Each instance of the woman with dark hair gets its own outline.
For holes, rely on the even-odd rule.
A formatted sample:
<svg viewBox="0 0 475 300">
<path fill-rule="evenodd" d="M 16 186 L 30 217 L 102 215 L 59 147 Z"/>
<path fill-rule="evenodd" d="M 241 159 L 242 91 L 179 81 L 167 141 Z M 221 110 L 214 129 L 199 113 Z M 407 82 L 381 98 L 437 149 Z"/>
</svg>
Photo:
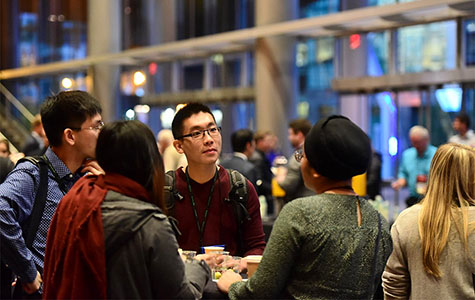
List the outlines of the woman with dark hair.
<svg viewBox="0 0 475 300">
<path fill-rule="evenodd" d="M 105 125 L 98 137 L 96 152 L 96 158 L 106 174 L 97 176 L 91 175 L 81 178 L 61 201 L 55 214 L 49 230 L 46 251 L 44 277 L 44 295 L 46 299 L 67 298 L 200 298 L 204 287 L 210 277 L 210 270 L 204 262 L 184 263 L 178 253 L 178 247 L 174 232 L 164 212 L 165 208 L 163 193 L 164 177 L 163 164 L 153 134 L 147 126 L 137 121 L 121 121 Z"/>
</svg>

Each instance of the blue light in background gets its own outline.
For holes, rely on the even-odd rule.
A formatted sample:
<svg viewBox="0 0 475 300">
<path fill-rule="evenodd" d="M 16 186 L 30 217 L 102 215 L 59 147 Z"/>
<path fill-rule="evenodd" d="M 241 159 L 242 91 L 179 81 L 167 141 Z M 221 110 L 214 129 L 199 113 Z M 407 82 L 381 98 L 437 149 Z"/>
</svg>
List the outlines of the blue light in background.
<svg viewBox="0 0 475 300">
<path fill-rule="evenodd" d="M 436 90 L 435 95 L 441 109 L 445 112 L 456 112 L 460 111 L 461 107 L 462 99 L 462 89 L 457 85 L 448 85 L 443 88 Z"/>
<path fill-rule="evenodd" d="M 393 136 L 389 138 L 388 143 L 388 151 L 391 156 L 393 156 L 397 155 L 398 151 L 398 141 L 396 137 Z"/>
<path fill-rule="evenodd" d="M 145 93 L 143 88 L 137 88 L 135 92 L 136 96 L 140 97 L 144 96 L 144 92 Z"/>
<path fill-rule="evenodd" d="M 394 113 L 396 109 L 394 104 L 391 98 L 391 96 L 389 92 L 384 92 L 383 94 L 383 98 L 384 102 L 387 106 L 392 114 L 393 113 Z"/>
</svg>

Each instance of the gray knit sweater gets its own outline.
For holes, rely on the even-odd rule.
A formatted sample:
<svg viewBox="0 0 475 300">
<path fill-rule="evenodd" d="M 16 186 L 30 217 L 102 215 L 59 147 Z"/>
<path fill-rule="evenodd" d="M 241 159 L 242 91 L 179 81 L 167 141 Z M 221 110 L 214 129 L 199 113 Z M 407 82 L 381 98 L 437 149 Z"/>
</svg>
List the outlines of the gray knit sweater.
<svg viewBox="0 0 475 300">
<path fill-rule="evenodd" d="M 386 261 L 392 250 L 392 244 L 387 222 L 381 217 L 381 233 L 375 261 L 375 250 L 378 233 L 378 214 L 365 199 L 360 199 L 362 214 L 362 227 L 357 226 L 357 200 L 355 196 L 328 194 L 322 194 L 294 200 L 284 207 L 275 223 L 261 263 L 257 271 L 250 280 L 233 284 L 230 288 L 229 299 L 268 298 L 275 299 L 285 297 L 300 299 L 352 299 L 371 298 L 381 277 Z"/>
</svg>

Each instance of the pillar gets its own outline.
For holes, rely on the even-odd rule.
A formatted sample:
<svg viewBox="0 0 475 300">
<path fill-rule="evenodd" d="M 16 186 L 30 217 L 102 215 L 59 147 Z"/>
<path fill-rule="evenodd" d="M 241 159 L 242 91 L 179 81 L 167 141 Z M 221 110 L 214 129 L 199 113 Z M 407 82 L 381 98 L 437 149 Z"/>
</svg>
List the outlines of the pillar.
<svg viewBox="0 0 475 300">
<path fill-rule="evenodd" d="M 341 52 L 339 58 L 341 61 L 339 73 L 339 76 L 344 77 L 354 77 L 367 76 L 367 66 L 368 48 L 366 34 L 360 34 L 360 43 L 358 47 L 354 48 L 350 47 L 350 37 L 345 37 L 341 38 L 340 48 Z M 353 94 L 349 95 L 340 95 L 340 113 L 350 119 L 367 133 L 369 130 L 369 121 L 368 98 L 366 94 Z M 342 1 L 342 10 L 346 10 L 364 7 L 367 5 L 367 0 L 354 0 L 350 1 Z M 353 42 L 353 47 L 357 46 Z"/>
<path fill-rule="evenodd" d="M 176 40 L 176 11 L 177 9 L 175 0 L 145 0 L 142 9 L 146 10 L 142 14 L 147 21 L 148 36 L 147 39 L 149 45 L 156 45 L 174 41 Z M 170 62 L 166 63 L 157 63 L 158 67 L 155 75 L 148 74 L 147 79 L 148 94 L 152 94 L 168 92 L 175 92 L 179 91 L 179 86 L 180 82 L 179 78 L 181 70 L 178 62 Z M 154 133 L 158 133 L 162 129 L 160 117 L 161 112 L 167 107 L 159 106 L 152 106 L 149 115 L 149 120 L 148 124 Z M 176 66 L 177 68 L 173 71 Z"/>
<path fill-rule="evenodd" d="M 295 63 L 295 37 L 281 36 L 280 37 L 260 38 L 256 41 L 255 60 L 255 80 L 256 108 L 257 130 L 270 130 L 276 134 L 279 139 L 282 149 L 283 154 L 287 156 L 292 152 L 291 146 L 288 141 L 288 123 L 296 117 L 297 95 L 297 71 Z M 299 1 L 277 0 L 260 0 L 255 2 L 255 20 L 256 26 L 260 26 L 275 23 L 296 19 L 298 15 Z"/>
<path fill-rule="evenodd" d="M 88 0 L 88 55 L 90 56 L 108 53 L 115 53 L 121 51 L 121 40 L 122 24 L 121 19 L 122 11 L 121 2 L 114 0 Z M 103 110 L 102 114 L 103 120 L 107 122 L 115 120 L 119 118 L 119 109 L 118 100 L 120 96 L 120 66 L 113 64 L 99 64 L 91 67 L 89 73 L 92 77 L 93 86 L 91 92 L 100 102 Z"/>
</svg>

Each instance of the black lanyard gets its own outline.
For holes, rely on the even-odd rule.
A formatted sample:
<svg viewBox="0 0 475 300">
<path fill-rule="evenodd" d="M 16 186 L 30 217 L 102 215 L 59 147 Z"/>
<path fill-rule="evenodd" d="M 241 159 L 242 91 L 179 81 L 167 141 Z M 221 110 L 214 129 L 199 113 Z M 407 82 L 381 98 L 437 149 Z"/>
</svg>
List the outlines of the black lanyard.
<svg viewBox="0 0 475 300">
<path fill-rule="evenodd" d="M 56 183 L 57 182 L 60 189 L 64 196 L 67 192 L 68 192 L 68 190 L 65 185 L 64 182 L 59 176 L 57 172 L 49 160 L 46 156 L 47 155 L 43 155 L 43 157 L 52 173 L 55 178 Z"/>
<path fill-rule="evenodd" d="M 213 182 L 209 195 L 208 200 L 203 219 L 201 226 L 200 227 L 198 214 L 197 212 L 196 205 L 192 191 L 188 171 L 188 167 L 185 172 L 186 176 L 187 184 L 193 208 L 194 216 L 195 216 L 196 224 L 200 234 L 200 249 L 203 245 L 203 236 L 206 223 L 210 205 L 211 202 L 214 189 L 218 174 L 218 171 L 216 170 L 213 180 Z"/>
</svg>

